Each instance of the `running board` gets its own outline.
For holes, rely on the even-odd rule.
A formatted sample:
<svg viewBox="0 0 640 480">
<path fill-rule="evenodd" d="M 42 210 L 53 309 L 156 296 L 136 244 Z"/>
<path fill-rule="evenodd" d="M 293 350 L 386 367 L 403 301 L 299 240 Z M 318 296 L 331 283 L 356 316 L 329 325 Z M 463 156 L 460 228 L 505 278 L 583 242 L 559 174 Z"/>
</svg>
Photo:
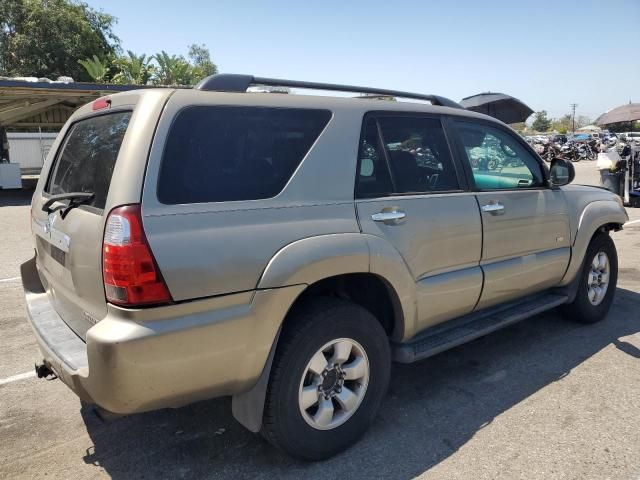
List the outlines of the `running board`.
<svg viewBox="0 0 640 480">
<path fill-rule="evenodd" d="M 421 333 L 406 343 L 392 343 L 393 360 L 400 363 L 412 363 L 432 356 L 533 316 L 568 302 L 568 296 L 551 293 L 542 293 L 472 313 L 430 328 Z"/>
</svg>

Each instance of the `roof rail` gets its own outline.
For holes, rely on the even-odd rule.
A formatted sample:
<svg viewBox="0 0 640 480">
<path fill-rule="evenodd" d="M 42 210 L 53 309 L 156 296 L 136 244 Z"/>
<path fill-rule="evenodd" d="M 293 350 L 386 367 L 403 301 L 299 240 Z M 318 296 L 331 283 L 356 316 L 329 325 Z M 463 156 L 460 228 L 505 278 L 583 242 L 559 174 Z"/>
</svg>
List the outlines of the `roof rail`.
<svg viewBox="0 0 640 480">
<path fill-rule="evenodd" d="M 356 86 L 335 84 L 278 79 L 259 77 L 255 77 L 251 75 L 235 74 L 215 74 L 205 78 L 197 84 L 194 88 L 199 90 L 210 91 L 237 92 L 245 92 L 250 85 L 281 86 L 295 88 L 364 93 L 430 101 L 433 105 L 464 109 L 461 105 L 447 98 L 436 95 L 430 95 L 400 91 Z"/>
</svg>

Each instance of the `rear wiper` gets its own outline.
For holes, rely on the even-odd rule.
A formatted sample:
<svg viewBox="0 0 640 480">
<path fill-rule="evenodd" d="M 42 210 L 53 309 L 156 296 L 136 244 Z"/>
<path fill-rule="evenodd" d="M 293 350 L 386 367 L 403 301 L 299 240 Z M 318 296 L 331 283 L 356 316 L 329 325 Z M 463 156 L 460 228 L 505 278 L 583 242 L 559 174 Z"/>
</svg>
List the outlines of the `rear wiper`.
<svg viewBox="0 0 640 480">
<path fill-rule="evenodd" d="M 64 219 L 69 212 L 74 208 L 79 206 L 91 200 L 95 197 L 95 194 L 90 192 L 71 192 L 62 194 L 53 195 L 42 205 L 42 210 L 49 214 L 62 209 L 61 218 Z M 51 208 L 51 206 L 55 201 L 70 200 L 67 205 L 61 205 Z"/>
</svg>

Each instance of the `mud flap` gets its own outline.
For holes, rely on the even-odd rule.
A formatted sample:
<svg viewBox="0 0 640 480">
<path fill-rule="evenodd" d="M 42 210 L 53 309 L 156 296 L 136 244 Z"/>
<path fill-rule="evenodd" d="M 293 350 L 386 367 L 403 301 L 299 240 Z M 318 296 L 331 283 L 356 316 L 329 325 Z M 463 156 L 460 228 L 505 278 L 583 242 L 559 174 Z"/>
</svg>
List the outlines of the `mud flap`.
<svg viewBox="0 0 640 480">
<path fill-rule="evenodd" d="M 261 430 L 266 395 L 270 373 L 280 333 L 279 330 L 272 345 L 267 361 L 257 382 L 249 391 L 236 395 L 232 396 L 232 413 L 235 419 L 246 428 L 252 432 L 256 433 Z"/>
</svg>

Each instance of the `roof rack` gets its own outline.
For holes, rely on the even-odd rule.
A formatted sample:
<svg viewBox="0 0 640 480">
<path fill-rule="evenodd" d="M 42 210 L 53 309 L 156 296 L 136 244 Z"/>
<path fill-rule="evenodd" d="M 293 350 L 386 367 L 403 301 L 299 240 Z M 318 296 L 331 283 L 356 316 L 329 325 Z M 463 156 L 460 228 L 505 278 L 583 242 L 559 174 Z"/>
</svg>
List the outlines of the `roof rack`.
<svg viewBox="0 0 640 480">
<path fill-rule="evenodd" d="M 436 95 L 430 95 L 400 91 L 356 86 L 335 84 L 257 77 L 241 74 L 215 74 L 205 78 L 197 84 L 194 88 L 199 90 L 210 91 L 237 92 L 246 92 L 247 88 L 253 85 L 274 86 L 281 86 L 295 88 L 349 92 L 354 92 L 389 96 L 430 101 L 433 105 L 464 109 L 461 105 L 447 98 Z"/>
</svg>

